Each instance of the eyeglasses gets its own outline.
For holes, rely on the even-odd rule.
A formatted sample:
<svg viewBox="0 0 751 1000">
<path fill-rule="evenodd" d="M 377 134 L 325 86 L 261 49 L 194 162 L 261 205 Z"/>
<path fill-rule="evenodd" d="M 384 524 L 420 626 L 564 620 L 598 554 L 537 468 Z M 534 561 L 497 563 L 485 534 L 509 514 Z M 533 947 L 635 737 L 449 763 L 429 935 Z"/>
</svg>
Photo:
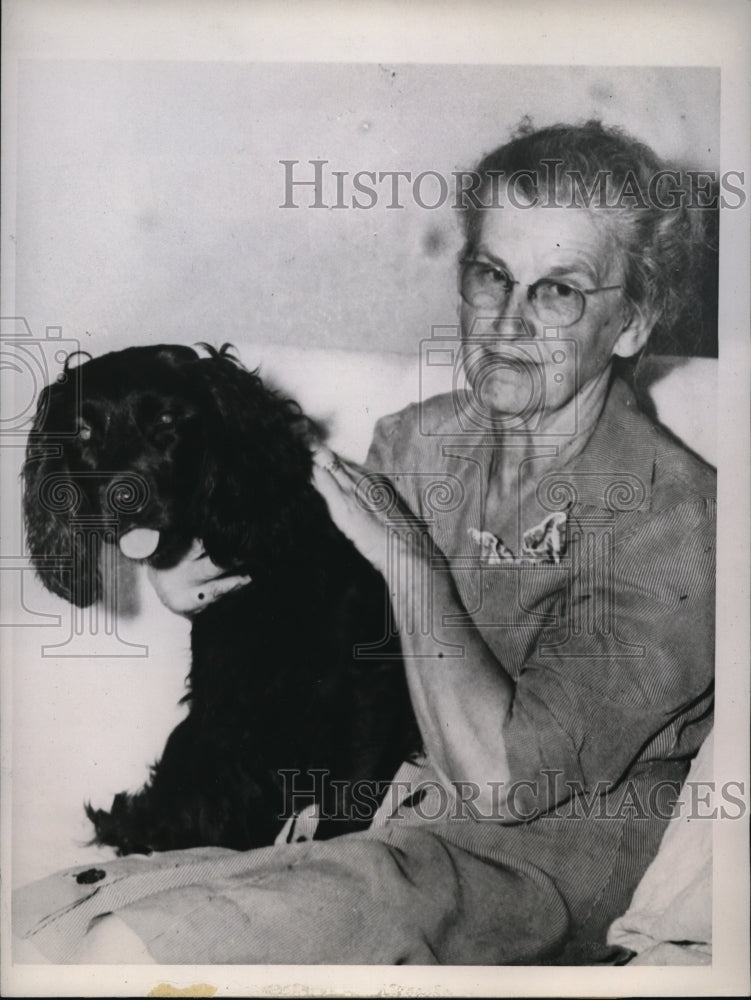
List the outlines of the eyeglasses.
<svg viewBox="0 0 751 1000">
<path fill-rule="evenodd" d="M 543 278 L 527 286 L 527 297 L 538 319 L 546 326 L 565 327 L 573 325 L 582 318 L 586 307 L 586 296 L 601 292 L 620 289 L 621 285 L 602 286 L 590 289 L 581 289 L 552 278 Z M 462 269 L 461 274 L 460 293 L 465 302 L 474 308 L 491 310 L 496 314 L 504 310 L 514 286 L 519 284 L 504 267 L 471 258 L 465 258 L 460 261 Z"/>
</svg>

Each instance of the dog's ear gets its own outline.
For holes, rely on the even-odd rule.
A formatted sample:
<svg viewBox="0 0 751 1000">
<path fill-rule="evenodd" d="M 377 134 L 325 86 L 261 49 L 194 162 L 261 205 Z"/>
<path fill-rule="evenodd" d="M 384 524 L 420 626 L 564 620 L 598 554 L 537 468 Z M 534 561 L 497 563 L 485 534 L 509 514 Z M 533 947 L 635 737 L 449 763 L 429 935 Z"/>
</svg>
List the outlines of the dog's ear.
<svg viewBox="0 0 751 1000">
<path fill-rule="evenodd" d="M 203 542 L 209 555 L 221 566 L 245 565 L 253 572 L 285 559 L 291 546 L 299 544 L 301 529 L 309 519 L 308 507 L 314 502 L 311 484 L 312 464 L 311 447 L 320 431 L 302 412 L 295 402 L 265 386 L 256 372 L 250 372 L 227 356 L 215 356 L 198 361 L 205 392 L 211 397 L 205 428 L 208 437 L 201 500 L 205 514 Z"/>
<path fill-rule="evenodd" d="M 30 433 L 23 470 L 24 492 L 23 501 L 27 543 L 32 562 L 44 586 L 53 593 L 79 606 L 89 606 L 99 597 L 101 588 L 99 564 L 100 536 L 81 519 L 88 512 L 88 503 L 82 485 L 71 472 L 66 455 L 66 447 L 71 437 L 71 429 L 64 423 L 54 429 L 56 409 L 54 394 L 59 387 L 47 387 L 40 396 L 35 422 Z"/>
</svg>

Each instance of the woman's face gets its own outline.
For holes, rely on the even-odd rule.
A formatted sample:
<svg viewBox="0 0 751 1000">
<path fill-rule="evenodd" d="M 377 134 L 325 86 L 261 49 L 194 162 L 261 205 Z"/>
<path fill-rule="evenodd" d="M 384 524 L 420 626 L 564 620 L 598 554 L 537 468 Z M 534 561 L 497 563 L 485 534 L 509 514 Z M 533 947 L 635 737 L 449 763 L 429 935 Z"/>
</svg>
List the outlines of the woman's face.
<svg viewBox="0 0 751 1000">
<path fill-rule="evenodd" d="M 621 287 L 586 295 L 582 318 L 566 328 L 545 327 L 528 298 L 528 286 L 548 277 L 582 291 L 623 284 L 623 266 L 613 246 L 608 229 L 587 208 L 547 207 L 516 208 L 507 204 L 502 208 L 484 210 L 478 241 L 471 259 L 503 268 L 515 282 L 503 307 L 473 306 L 462 300 L 461 315 L 465 370 L 480 405 L 497 415 L 509 418 L 542 410 L 549 413 L 561 408 L 585 387 L 598 380 L 605 382 L 613 353 L 632 354 L 628 328 L 634 325 L 624 307 Z M 553 286 L 555 293 L 567 291 Z M 499 277 L 492 271 L 491 282 Z"/>
</svg>

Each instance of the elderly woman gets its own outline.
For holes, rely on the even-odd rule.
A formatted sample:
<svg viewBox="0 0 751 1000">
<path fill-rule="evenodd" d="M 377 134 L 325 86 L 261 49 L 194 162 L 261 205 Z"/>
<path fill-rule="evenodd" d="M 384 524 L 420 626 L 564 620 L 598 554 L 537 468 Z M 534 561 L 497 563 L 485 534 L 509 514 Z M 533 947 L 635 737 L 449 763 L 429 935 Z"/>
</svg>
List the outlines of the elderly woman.
<svg viewBox="0 0 751 1000">
<path fill-rule="evenodd" d="M 390 581 L 412 700 L 424 741 L 425 760 L 397 776 L 400 806 L 380 813 L 370 830 L 324 842 L 297 843 L 245 853 L 198 852 L 112 863 L 121 888 L 82 896 L 73 917 L 55 918 L 70 959 L 116 958 L 165 962 L 508 963 L 613 961 L 604 945 L 607 926 L 627 907 L 637 882 L 655 854 L 689 763 L 712 725 L 714 473 L 640 413 L 631 389 L 614 374 L 615 361 L 641 353 L 656 322 L 669 323 L 696 285 L 691 253 L 696 241 L 694 214 L 676 198 L 670 210 L 644 198 L 662 167 L 651 151 L 619 132 L 592 123 L 521 132 L 477 165 L 480 182 L 465 212 L 466 240 L 458 266 L 466 389 L 428 400 L 378 422 L 366 465 L 377 481 L 322 450 L 315 479 L 336 521 Z M 236 584 L 195 558 L 152 577 L 161 597 L 174 611 L 196 611 L 197 593 L 217 595 Z"/>
</svg>

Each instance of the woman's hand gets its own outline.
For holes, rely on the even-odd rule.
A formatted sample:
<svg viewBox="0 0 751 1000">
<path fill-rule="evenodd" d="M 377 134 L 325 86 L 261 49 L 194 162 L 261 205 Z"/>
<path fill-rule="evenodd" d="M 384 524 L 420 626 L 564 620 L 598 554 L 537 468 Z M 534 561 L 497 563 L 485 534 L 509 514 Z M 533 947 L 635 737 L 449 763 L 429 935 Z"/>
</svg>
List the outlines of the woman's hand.
<svg viewBox="0 0 751 1000">
<path fill-rule="evenodd" d="M 389 570 L 389 542 L 399 550 L 414 542 L 416 532 L 423 536 L 422 552 L 428 540 L 425 527 L 401 499 L 392 483 L 383 475 L 369 473 L 360 466 L 342 459 L 329 449 L 321 445 L 314 455 L 314 485 L 327 502 L 331 516 L 339 528 L 355 545 L 361 553 L 387 578 Z M 393 547 L 390 555 L 396 554 Z"/>
<path fill-rule="evenodd" d="M 225 576 L 223 570 L 211 561 L 198 540 L 194 540 L 189 551 L 176 565 L 165 569 L 148 568 L 147 575 L 161 602 L 174 613 L 189 616 L 199 612 L 221 596 L 244 586 L 250 582 L 250 576 Z"/>
</svg>

